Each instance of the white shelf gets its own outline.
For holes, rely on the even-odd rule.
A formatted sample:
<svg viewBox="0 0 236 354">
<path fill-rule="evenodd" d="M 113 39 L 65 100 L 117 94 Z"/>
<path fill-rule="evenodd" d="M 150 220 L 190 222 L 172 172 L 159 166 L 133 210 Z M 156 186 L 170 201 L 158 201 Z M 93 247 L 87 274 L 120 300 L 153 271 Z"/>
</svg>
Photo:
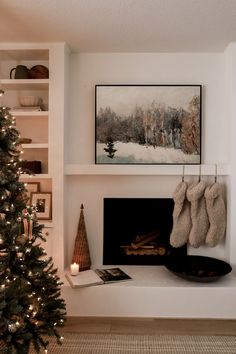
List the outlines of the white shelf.
<svg viewBox="0 0 236 354">
<path fill-rule="evenodd" d="M 31 175 L 27 174 L 23 174 L 20 176 L 20 180 L 24 180 L 28 179 L 26 180 L 33 179 L 31 180 L 47 179 L 51 179 L 52 177 L 48 174 L 39 174 Z"/>
<path fill-rule="evenodd" d="M 23 117 L 32 117 L 30 118 L 34 117 L 47 118 L 49 113 L 48 111 L 23 111 L 11 110 L 10 113 L 14 116 L 18 118 Z"/>
<path fill-rule="evenodd" d="M 22 144 L 22 148 L 25 149 L 48 149 L 49 145 L 48 143 L 30 143 L 28 144 Z"/>
<path fill-rule="evenodd" d="M 68 175 L 170 175 L 177 176 L 182 175 L 183 171 L 183 165 L 98 165 L 92 164 L 88 165 L 82 164 L 67 164 L 65 168 L 65 174 Z M 215 164 L 206 164 L 201 166 L 201 175 L 208 175 L 210 176 L 215 175 Z M 185 165 L 185 169 L 184 173 L 186 176 L 195 175 L 199 175 L 200 165 Z M 226 176 L 230 174 L 230 166 L 225 164 L 218 164 L 217 167 L 217 175 L 226 175 Z"/>
<path fill-rule="evenodd" d="M 0 83 L 4 89 L 9 90 L 18 90 L 23 89 L 28 90 L 41 89 L 48 89 L 49 83 L 49 79 L 2 79 L 1 81 L 0 79 Z"/>
</svg>

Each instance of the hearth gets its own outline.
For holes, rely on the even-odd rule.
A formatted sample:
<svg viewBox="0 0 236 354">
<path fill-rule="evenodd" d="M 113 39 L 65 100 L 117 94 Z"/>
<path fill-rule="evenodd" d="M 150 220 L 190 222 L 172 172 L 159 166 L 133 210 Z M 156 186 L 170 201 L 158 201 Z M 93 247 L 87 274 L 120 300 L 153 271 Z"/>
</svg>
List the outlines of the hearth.
<svg viewBox="0 0 236 354">
<path fill-rule="evenodd" d="M 174 203 L 173 198 L 104 198 L 104 222 L 103 265 L 111 264 L 118 265 L 161 265 L 165 264 L 166 257 L 170 255 L 187 255 L 187 247 L 185 246 L 177 249 L 173 249 L 169 242 L 170 235 L 173 223 L 172 218 Z"/>
</svg>

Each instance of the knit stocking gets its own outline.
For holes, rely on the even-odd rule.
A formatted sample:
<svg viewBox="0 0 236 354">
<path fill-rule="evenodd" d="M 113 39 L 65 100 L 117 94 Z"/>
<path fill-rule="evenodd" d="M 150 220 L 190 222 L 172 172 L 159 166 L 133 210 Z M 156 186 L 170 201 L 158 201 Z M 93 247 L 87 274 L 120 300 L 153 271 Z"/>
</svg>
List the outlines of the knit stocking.
<svg viewBox="0 0 236 354">
<path fill-rule="evenodd" d="M 170 237 L 170 243 L 173 247 L 177 248 L 182 246 L 187 243 L 189 235 L 191 228 L 190 205 L 190 204 L 186 198 L 186 191 L 188 186 L 186 182 L 180 182 L 176 188 L 173 194 L 173 198 L 175 203 L 174 207 L 173 216 L 173 226 L 172 231 Z"/>
<path fill-rule="evenodd" d="M 200 182 L 192 184 L 187 191 L 187 198 L 191 204 L 191 210 L 192 228 L 189 237 L 189 241 L 190 245 L 196 248 L 202 245 L 205 241 L 206 237 L 209 227 L 209 222 L 207 213 L 206 208 L 206 204 L 204 196 L 204 193 L 206 185 L 204 181 L 200 181 Z"/>
<path fill-rule="evenodd" d="M 225 233 L 226 225 L 226 209 L 224 201 L 222 194 L 222 189 L 220 183 L 214 183 L 213 185 L 206 188 L 205 192 L 206 206 L 209 219 L 210 223 L 210 227 L 207 234 L 206 239 L 206 244 L 212 247 L 216 246 L 223 238 Z"/>
</svg>

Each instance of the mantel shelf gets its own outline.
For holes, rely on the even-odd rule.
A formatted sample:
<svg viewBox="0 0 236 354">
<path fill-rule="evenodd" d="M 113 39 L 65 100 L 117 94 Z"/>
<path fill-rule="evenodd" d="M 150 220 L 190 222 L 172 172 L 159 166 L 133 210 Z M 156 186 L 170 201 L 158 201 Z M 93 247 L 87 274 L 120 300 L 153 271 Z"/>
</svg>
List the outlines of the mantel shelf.
<svg viewBox="0 0 236 354">
<path fill-rule="evenodd" d="M 68 175 L 170 175 L 177 176 L 182 175 L 183 171 L 183 165 L 101 165 L 87 164 L 89 165 L 81 164 L 67 164 L 65 168 L 65 174 Z M 200 165 L 185 165 L 184 172 L 185 176 L 199 175 Z M 208 175 L 210 176 L 215 175 L 215 164 L 205 164 L 201 166 L 201 175 Z M 230 166 L 225 164 L 218 164 L 217 167 L 217 175 L 226 176 L 230 174 Z"/>
</svg>

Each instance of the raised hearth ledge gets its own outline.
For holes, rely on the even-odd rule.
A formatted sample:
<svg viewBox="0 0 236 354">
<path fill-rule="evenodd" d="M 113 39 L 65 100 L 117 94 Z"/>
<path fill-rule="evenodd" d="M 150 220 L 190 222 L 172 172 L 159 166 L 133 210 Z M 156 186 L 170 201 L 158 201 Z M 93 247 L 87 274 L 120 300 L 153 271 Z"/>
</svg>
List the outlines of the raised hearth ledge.
<svg viewBox="0 0 236 354">
<path fill-rule="evenodd" d="M 98 285 L 74 289 L 71 288 L 66 279 L 62 288 L 62 296 L 66 297 L 67 311 L 67 315 L 70 316 L 124 317 L 168 318 L 197 318 L 236 319 L 236 309 L 235 305 L 236 291 L 236 279 L 235 274 L 231 273 L 216 282 L 208 283 L 198 283 L 192 282 L 179 278 L 170 272 L 163 266 L 119 266 L 133 278 L 133 280 L 114 283 L 103 285 Z M 103 268 L 111 267 L 110 265 Z"/>
<path fill-rule="evenodd" d="M 177 176 L 182 175 L 183 169 L 183 165 L 118 165 L 80 164 L 67 164 L 65 167 L 65 174 L 68 175 L 170 175 Z M 215 164 L 201 164 L 201 175 L 208 175 L 210 176 L 215 175 Z M 199 165 L 185 165 L 185 170 L 184 172 L 186 176 L 195 175 L 199 175 Z M 217 164 L 217 175 L 222 176 L 226 176 L 230 174 L 230 166 L 226 164 Z"/>
<path fill-rule="evenodd" d="M 110 265 L 105 266 L 101 266 L 96 268 L 112 268 L 119 267 L 130 276 L 132 280 L 123 281 L 115 283 L 106 284 L 102 284 L 102 286 L 129 287 L 148 287 L 146 288 L 158 287 L 215 287 L 219 288 L 224 287 L 236 287 L 236 276 L 233 271 L 229 274 L 225 276 L 214 282 L 203 283 L 199 282 L 194 282 L 183 279 L 170 272 L 165 266 L 138 266 Z M 69 286 L 68 282 L 64 277 L 64 286 Z M 79 290 L 79 288 L 72 290 Z"/>
</svg>

